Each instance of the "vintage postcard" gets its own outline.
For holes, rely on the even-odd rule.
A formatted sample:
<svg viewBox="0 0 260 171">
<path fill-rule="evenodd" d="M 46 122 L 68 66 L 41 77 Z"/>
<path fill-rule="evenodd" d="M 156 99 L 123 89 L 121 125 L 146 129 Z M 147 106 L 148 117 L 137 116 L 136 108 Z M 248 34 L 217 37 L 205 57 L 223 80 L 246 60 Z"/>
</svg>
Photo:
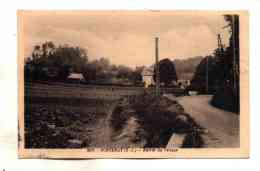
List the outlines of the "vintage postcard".
<svg viewBox="0 0 260 171">
<path fill-rule="evenodd" d="M 20 158 L 249 158 L 249 82 L 248 78 L 249 52 L 249 15 L 247 11 L 113 11 L 33 11 L 19 10 L 18 15 L 18 51 L 19 117 L 18 154 Z"/>
</svg>

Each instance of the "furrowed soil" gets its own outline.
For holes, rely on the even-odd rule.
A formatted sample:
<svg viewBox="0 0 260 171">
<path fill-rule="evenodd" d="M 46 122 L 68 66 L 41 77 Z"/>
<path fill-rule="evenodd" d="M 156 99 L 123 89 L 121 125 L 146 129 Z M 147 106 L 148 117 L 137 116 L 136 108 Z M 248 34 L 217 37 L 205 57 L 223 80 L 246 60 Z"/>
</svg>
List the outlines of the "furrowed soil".
<svg viewBox="0 0 260 171">
<path fill-rule="evenodd" d="M 96 128 L 98 121 L 103 119 L 107 117 L 107 111 L 112 107 L 110 107 L 113 102 L 109 101 L 94 100 L 64 99 L 51 99 L 43 98 L 45 99 L 36 98 L 36 100 L 29 99 L 25 106 L 25 142 L 26 148 L 81 148 L 90 146 L 92 139 L 93 132 Z"/>
<path fill-rule="evenodd" d="M 67 84 L 51 84 L 27 83 L 25 86 L 25 109 L 24 113 L 25 121 L 25 148 L 75 148 L 116 146 L 121 143 L 115 140 L 111 140 L 111 126 L 109 123 L 111 114 L 118 99 L 123 96 L 131 96 L 140 94 L 143 90 L 139 88 L 123 88 L 99 86 L 98 87 L 90 86 Z"/>
</svg>

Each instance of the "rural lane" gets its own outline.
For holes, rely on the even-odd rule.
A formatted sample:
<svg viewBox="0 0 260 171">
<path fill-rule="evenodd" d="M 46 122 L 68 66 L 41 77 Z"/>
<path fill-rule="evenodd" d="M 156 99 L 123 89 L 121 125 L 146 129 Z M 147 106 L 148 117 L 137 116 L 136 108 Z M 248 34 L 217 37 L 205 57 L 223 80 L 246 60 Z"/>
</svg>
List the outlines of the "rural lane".
<svg viewBox="0 0 260 171">
<path fill-rule="evenodd" d="M 234 113 L 222 110 L 211 105 L 210 101 L 212 97 L 211 95 L 199 95 L 197 96 L 185 96 L 177 98 L 178 102 L 184 107 L 186 113 L 190 114 L 190 116 L 194 118 L 198 124 L 207 129 L 207 133 L 203 134 L 202 136 L 205 143 L 205 147 L 210 147 L 208 148 L 217 147 L 221 148 L 226 147 L 226 148 L 231 147 L 239 147 L 239 115 Z"/>
</svg>

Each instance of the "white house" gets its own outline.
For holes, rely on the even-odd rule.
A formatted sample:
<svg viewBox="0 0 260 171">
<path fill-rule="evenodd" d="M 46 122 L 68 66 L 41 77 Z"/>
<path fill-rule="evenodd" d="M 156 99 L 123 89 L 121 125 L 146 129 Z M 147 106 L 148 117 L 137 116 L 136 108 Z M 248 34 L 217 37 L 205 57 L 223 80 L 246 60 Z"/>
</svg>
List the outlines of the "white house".
<svg viewBox="0 0 260 171">
<path fill-rule="evenodd" d="M 154 75 L 154 71 L 153 67 L 145 67 L 142 72 L 141 75 L 142 75 L 142 79 L 144 83 L 144 86 L 147 87 L 154 84 L 153 75 Z"/>
</svg>

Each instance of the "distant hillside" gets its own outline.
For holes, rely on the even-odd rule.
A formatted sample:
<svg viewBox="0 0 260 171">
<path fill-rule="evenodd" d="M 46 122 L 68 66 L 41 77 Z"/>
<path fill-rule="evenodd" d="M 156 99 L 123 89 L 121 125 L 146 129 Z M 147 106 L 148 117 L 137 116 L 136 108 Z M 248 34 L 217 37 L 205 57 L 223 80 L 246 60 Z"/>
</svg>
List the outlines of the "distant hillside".
<svg viewBox="0 0 260 171">
<path fill-rule="evenodd" d="M 186 59 L 177 59 L 173 60 L 173 61 L 175 65 L 176 70 L 178 78 L 179 79 L 184 79 L 191 80 L 196 70 L 196 68 L 203 58 L 204 57 L 198 56 L 197 57 L 193 57 Z"/>
</svg>

